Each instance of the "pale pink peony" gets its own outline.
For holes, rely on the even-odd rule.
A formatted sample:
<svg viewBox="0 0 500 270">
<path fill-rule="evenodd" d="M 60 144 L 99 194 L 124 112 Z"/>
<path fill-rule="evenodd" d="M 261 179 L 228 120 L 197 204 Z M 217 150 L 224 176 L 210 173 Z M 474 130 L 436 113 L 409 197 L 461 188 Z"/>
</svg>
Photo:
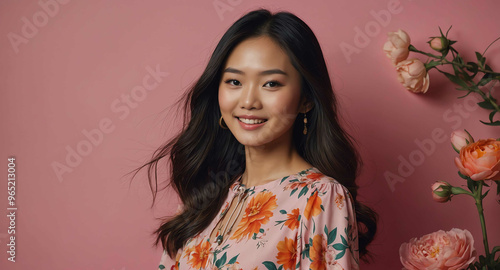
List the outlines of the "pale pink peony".
<svg viewBox="0 0 500 270">
<path fill-rule="evenodd" d="M 464 269 L 475 260 L 476 252 L 474 248 L 474 240 L 471 234 L 468 230 L 463 230 L 454 228 L 447 232 L 440 230 L 436 232 L 422 236 L 420 239 L 413 238 L 407 243 L 403 243 L 400 247 L 400 259 L 405 269 L 410 270 L 435 269 L 438 270 L 455 270 Z"/>
<path fill-rule="evenodd" d="M 455 151 L 459 152 L 462 148 L 470 143 L 471 143 L 475 142 L 471 135 L 467 132 L 462 130 L 458 130 L 452 132 L 450 140 L 451 140 L 452 146 L 455 150 Z"/>
<path fill-rule="evenodd" d="M 396 32 L 388 32 L 388 41 L 384 44 L 383 49 L 386 53 L 386 54 L 391 60 L 394 65 L 408 58 L 409 53 L 410 39 L 409 35 L 404 31 L 400 29 Z"/>
<path fill-rule="evenodd" d="M 448 183 L 443 181 L 439 181 L 434 183 L 431 188 L 432 189 L 432 193 L 433 199 L 437 202 L 443 203 L 449 201 L 451 198 L 452 194 L 451 189 L 451 185 Z"/>
<path fill-rule="evenodd" d="M 423 63 L 419 60 L 414 58 L 399 62 L 396 66 L 396 69 L 398 73 L 398 78 L 401 83 L 409 90 L 415 93 L 426 93 L 429 87 L 429 76 Z"/>
<path fill-rule="evenodd" d="M 479 140 L 464 147 L 460 150 L 459 157 L 455 157 L 455 165 L 457 166 L 461 173 L 476 181 L 489 179 L 490 180 L 500 180 L 500 141 L 491 138 Z"/>
</svg>

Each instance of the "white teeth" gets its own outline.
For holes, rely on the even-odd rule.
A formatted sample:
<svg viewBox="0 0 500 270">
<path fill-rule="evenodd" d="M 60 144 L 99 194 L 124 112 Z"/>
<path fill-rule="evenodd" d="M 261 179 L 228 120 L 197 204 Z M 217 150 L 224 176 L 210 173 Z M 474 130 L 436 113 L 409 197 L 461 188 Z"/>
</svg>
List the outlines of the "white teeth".
<svg viewBox="0 0 500 270">
<path fill-rule="evenodd" d="M 265 122 L 266 120 L 257 119 L 253 119 L 237 118 L 242 122 L 248 124 L 257 124 Z"/>
</svg>

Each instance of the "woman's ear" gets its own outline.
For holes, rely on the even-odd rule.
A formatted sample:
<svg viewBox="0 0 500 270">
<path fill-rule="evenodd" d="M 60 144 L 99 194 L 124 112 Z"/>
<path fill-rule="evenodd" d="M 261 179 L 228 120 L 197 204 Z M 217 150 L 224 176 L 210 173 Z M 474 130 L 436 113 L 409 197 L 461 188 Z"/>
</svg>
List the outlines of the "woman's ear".
<svg viewBox="0 0 500 270">
<path fill-rule="evenodd" d="M 306 113 L 311 110 L 314 106 L 314 103 L 305 99 L 303 99 L 300 111 L 302 113 Z"/>
</svg>

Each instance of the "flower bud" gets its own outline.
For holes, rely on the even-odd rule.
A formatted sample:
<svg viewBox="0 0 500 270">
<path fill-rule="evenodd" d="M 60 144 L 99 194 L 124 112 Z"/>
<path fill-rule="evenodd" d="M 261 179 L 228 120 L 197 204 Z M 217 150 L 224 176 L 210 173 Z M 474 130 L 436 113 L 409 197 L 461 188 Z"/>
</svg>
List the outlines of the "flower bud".
<svg viewBox="0 0 500 270">
<path fill-rule="evenodd" d="M 447 39 L 443 37 L 434 37 L 428 42 L 430 45 L 430 47 L 436 51 L 441 52 L 448 48 L 449 43 Z"/>
<path fill-rule="evenodd" d="M 457 153 L 459 153 L 461 149 L 469 144 L 474 142 L 474 140 L 470 134 L 465 130 L 464 131 L 460 130 L 457 130 L 452 132 L 451 137 L 451 142 L 452 146 Z"/>
<path fill-rule="evenodd" d="M 451 198 L 452 194 L 451 190 L 452 186 L 448 183 L 443 181 L 438 181 L 433 184 L 431 188 L 433 193 L 432 195 L 434 200 L 437 202 L 443 203 L 449 201 Z"/>
</svg>

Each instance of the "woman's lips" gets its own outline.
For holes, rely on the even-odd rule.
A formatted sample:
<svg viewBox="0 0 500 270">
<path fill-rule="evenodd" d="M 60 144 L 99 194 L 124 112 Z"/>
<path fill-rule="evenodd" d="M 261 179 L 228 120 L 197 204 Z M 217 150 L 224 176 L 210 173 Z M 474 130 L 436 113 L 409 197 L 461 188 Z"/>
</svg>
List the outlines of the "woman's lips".
<svg viewBox="0 0 500 270">
<path fill-rule="evenodd" d="M 243 122 L 237 117 L 235 118 L 237 118 L 240 125 L 243 129 L 248 130 L 253 130 L 258 128 L 264 125 L 267 121 L 267 119 L 261 119 L 266 121 L 262 122 L 263 123 L 249 124 Z"/>
</svg>

